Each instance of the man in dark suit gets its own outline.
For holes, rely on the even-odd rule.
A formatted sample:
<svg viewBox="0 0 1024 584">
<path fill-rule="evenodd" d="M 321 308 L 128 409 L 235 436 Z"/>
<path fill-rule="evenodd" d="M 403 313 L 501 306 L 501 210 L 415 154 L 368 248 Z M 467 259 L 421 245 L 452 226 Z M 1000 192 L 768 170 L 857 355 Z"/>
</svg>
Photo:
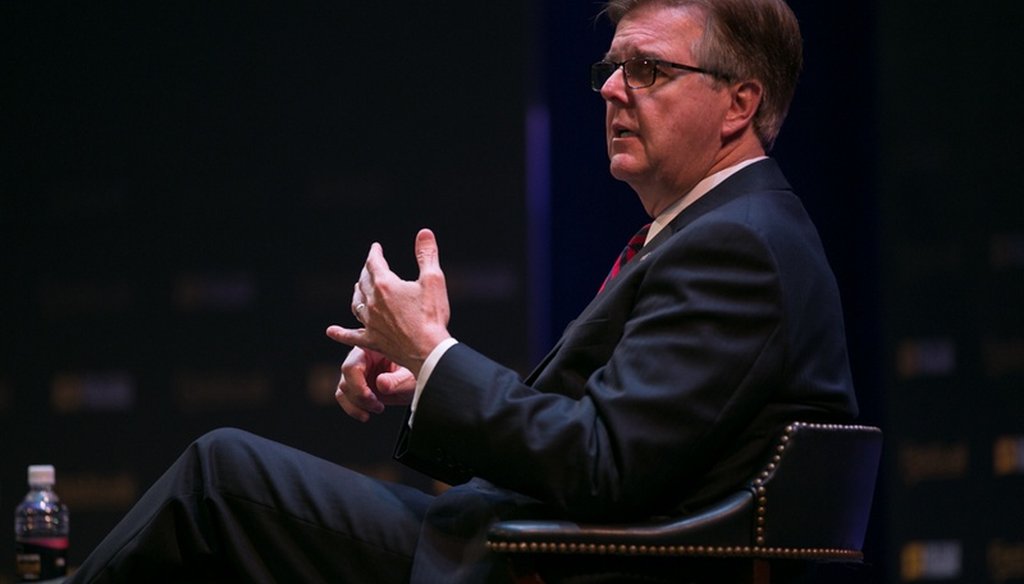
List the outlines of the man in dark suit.
<svg viewBox="0 0 1024 584">
<path fill-rule="evenodd" d="M 774 161 L 766 157 L 784 119 L 801 63 L 801 39 L 795 19 L 782 0 L 617 1 L 607 7 L 617 30 L 607 55 L 592 68 L 592 82 L 607 104 L 606 130 L 611 173 L 631 185 L 654 222 L 632 241 L 631 260 L 615 267 L 605 286 L 527 379 L 455 341 L 448 331 L 449 308 L 437 242 L 428 229 L 417 234 L 415 249 L 420 272 L 417 281 L 403 281 L 390 270 L 379 245 L 372 246 L 350 304 L 361 328 L 329 327 L 330 338 L 351 346 L 335 396 L 347 414 L 364 421 L 390 404 L 411 406 L 395 452 L 398 459 L 455 487 L 436 497 L 370 479 L 333 464 L 238 431 L 216 431 L 197 441 L 153 488 L 82 568 L 82 580 L 121 581 L 143 573 L 147 579 L 276 581 L 427 582 L 503 581 L 508 575 L 483 544 L 487 525 L 496 518 L 538 513 L 599 520 L 635 519 L 697 507 L 738 487 L 752 476 L 779 430 L 790 420 L 845 421 L 856 415 L 837 288 L 815 230 Z"/>
</svg>

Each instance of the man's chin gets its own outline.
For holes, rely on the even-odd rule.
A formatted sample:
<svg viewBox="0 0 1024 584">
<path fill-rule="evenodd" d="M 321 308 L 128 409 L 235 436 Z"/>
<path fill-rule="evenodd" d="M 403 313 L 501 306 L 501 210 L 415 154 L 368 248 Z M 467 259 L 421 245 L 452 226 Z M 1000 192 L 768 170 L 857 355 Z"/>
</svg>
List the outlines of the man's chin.
<svg viewBox="0 0 1024 584">
<path fill-rule="evenodd" d="M 621 155 L 613 157 L 610 162 L 609 169 L 612 176 L 618 180 L 629 183 L 635 181 L 641 175 L 640 166 L 635 159 Z"/>
</svg>

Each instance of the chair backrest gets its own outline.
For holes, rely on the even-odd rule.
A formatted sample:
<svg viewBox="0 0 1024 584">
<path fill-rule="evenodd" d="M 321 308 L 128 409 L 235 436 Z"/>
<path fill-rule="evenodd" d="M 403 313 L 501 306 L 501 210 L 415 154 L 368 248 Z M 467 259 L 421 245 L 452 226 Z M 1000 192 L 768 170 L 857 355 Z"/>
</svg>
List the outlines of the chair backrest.
<svg viewBox="0 0 1024 584">
<path fill-rule="evenodd" d="M 757 511 L 754 539 L 755 548 L 778 551 L 782 555 L 793 554 L 804 557 L 827 557 L 830 552 L 859 556 L 863 545 L 874 492 L 882 446 L 882 432 L 876 427 L 853 425 L 819 424 L 798 422 L 788 425 L 780 439 L 772 460 L 750 486 L 755 496 Z"/>
</svg>

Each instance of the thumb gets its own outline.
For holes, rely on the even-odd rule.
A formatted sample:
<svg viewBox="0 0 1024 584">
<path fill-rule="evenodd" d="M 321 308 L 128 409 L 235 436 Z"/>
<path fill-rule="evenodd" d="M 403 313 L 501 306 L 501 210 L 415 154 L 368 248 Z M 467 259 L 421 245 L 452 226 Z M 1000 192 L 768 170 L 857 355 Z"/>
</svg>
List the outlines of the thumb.
<svg viewBox="0 0 1024 584">
<path fill-rule="evenodd" d="M 402 392 L 404 390 L 414 390 L 416 383 L 416 379 L 408 369 L 402 368 L 396 370 L 379 374 L 376 379 L 376 387 L 381 394 L 389 394 Z"/>
<path fill-rule="evenodd" d="M 434 233 L 428 229 L 423 229 L 418 232 L 415 243 L 415 253 L 420 273 L 436 271 L 440 270 L 438 245 Z"/>
</svg>

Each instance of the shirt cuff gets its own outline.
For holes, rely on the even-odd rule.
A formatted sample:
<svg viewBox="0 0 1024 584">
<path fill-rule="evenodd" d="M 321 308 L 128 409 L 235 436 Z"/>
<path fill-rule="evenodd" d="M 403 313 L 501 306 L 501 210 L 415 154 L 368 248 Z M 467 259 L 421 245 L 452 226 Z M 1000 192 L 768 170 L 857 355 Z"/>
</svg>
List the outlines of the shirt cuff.
<svg viewBox="0 0 1024 584">
<path fill-rule="evenodd" d="M 417 377 L 414 395 L 410 407 L 410 415 L 408 420 L 408 424 L 411 429 L 419 400 L 433 370 L 446 351 L 459 342 L 455 339 L 450 337 L 439 343 L 426 358 Z"/>
</svg>

